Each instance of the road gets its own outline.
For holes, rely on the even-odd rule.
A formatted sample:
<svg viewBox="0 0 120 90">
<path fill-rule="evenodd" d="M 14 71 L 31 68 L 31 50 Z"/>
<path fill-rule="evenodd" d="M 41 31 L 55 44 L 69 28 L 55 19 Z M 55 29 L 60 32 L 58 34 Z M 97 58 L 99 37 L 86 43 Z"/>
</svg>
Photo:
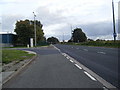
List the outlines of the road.
<svg viewBox="0 0 120 90">
<path fill-rule="evenodd" d="M 58 45 L 54 45 L 58 48 L 63 52 L 68 54 L 72 57 L 79 61 L 79 62 L 87 67 L 100 76 L 104 79 L 112 84 L 117 87 L 120 87 L 119 84 L 120 86 L 120 82 L 118 85 L 118 77 L 120 77 L 120 72 L 118 72 L 118 53 L 120 50 L 120 49 L 111 48 L 97 47 L 82 46 L 72 45 L 64 45 L 56 44 Z"/>
<path fill-rule="evenodd" d="M 36 52 L 38 55 L 38 57 L 28 66 L 18 75 L 16 76 L 5 84 L 4 83 L 3 88 L 103 88 L 104 86 L 98 81 L 93 78 L 90 77 L 90 73 L 89 75 L 82 69 L 80 69 L 73 64 L 75 63 L 71 63 L 69 59 L 68 59 L 52 46 L 48 46 L 50 47 L 44 47 L 28 49 L 21 49 L 24 50 L 28 50 Z"/>
</svg>

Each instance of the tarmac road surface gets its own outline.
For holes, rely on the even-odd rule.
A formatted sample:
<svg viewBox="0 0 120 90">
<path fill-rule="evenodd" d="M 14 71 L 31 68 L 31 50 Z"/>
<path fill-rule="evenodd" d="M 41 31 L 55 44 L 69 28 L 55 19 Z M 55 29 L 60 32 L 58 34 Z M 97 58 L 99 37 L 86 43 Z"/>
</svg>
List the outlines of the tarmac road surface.
<svg viewBox="0 0 120 90">
<path fill-rule="evenodd" d="M 119 66 L 118 65 L 118 64 L 120 61 L 118 61 L 119 57 L 118 52 L 120 52 L 120 49 L 114 48 L 97 47 L 82 46 L 72 45 L 66 45 L 56 44 L 58 45 L 54 45 L 58 48 L 64 53 L 66 53 L 70 55 L 70 56 L 74 58 L 79 62 L 84 65 L 97 74 L 110 83 L 115 86 L 120 88 L 120 71 L 117 70 L 120 70 Z M 119 79 L 119 83 L 118 81 Z"/>
</svg>

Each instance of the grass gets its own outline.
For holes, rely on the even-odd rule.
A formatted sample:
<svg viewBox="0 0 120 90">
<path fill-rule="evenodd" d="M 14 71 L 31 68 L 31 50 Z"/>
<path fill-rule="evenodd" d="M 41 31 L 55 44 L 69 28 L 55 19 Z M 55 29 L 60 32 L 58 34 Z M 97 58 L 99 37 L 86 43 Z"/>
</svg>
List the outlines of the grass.
<svg viewBox="0 0 120 90">
<path fill-rule="evenodd" d="M 27 52 L 19 50 L 15 50 L 3 49 L 2 52 L 2 63 L 8 64 L 9 63 L 13 61 L 14 61 L 18 62 L 23 60 L 26 59 L 32 58 L 34 55 L 35 54 L 28 54 Z"/>
<path fill-rule="evenodd" d="M 104 47 L 118 48 L 120 48 L 120 40 L 115 41 L 117 42 L 111 41 L 91 41 L 78 43 L 66 43 L 64 44 L 74 45 L 78 45 L 91 46 Z"/>
</svg>

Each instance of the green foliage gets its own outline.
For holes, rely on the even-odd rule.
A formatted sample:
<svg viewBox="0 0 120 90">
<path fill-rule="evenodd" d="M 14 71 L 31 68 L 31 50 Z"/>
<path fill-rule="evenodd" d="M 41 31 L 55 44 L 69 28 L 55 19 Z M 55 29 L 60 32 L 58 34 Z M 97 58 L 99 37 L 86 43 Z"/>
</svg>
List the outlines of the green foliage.
<svg viewBox="0 0 120 90">
<path fill-rule="evenodd" d="M 107 47 L 111 47 L 120 48 L 120 41 L 119 40 L 115 42 L 113 41 L 92 41 L 83 43 L 80 45 L 85 45 L 94 46 L 98 46 Z"/>
<path fill-rule="evenodd" d="M 19 20 L 21 21 L 17 21 L 16 26 L 14 31 L 16 32 L 17 36 L 16 37 L 17 39 L 15 43 L 19 44 L 20 45 L 25 46 L 30 43 L 30 38 L 34 38 L 34 21 L 24 20 L 26 21 Z M 42 27 L 44 26 L 40 23 L 41 22 L 36 20 L 36 35 L 37 43 L 39 43 L 39 42 L 44 40 L 44 35 Z"/>
<path fill-rule="evenodd" d="M 88 39 L 87 38 L 85 34 L 82 30 L 81 28 L 77 28 L 75 29 L 74 29 L 72 37 L 73 38 L 73 42 L 84 42 Z"/>
<path fill-rule="evenodd" d="M 40 42 L 44 41 L 44 36 L 43 29 L 38 26 L 36 28 L 37 32 L 36 30 L 36 36 L 37 44 Z"/>
<path fill-rule="evenodd" d="M 95 41 L 92 39 L 87 39 L 87 41 Z"/>
<path fill-rule="evenodd" d="M 59 40 L 55 37 L 51 37 L 47 39 L 47 42 L 53 44 L 59 43 Z"/>
<path fill-rule="evenodd" d="M 35 55 L 33 54 L 28 54 L 27 52 L 19 50 L 9 50 L 6 49 L 2 50 L 2 63 L 6 63 L 5 64 L 9 63 L 13 61 L 18 61 L 18 62 L 25 59 L 31 58 L 31 57 Z"/>
<path fill-rule="evenodd" d="M 92 46 L 105 47 L 111 47 L 116 48 L 120 48 L 120 40 L 118 40 L 115 42 L 112 40 L 104 41 L 106 40 L 98 40 L 96 41 L 90 41 L 78 43 L 71 43 L 73 42 L 69 43 L 65 43 L 71 45 L 79 45 Z"/>
</svg>

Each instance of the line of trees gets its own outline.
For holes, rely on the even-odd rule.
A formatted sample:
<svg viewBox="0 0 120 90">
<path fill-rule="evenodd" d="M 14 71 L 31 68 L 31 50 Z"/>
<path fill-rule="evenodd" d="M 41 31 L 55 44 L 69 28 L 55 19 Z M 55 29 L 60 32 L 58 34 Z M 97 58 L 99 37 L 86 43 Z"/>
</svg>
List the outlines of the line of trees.
<svg viewBox="0 0 120 90">
<path fill-rule="evenodd" d="M 70 42 L 75 42 L 76 43 L 83 42 L 87 41 L 87 37 L 85 33 L 83 32 L 81 28 L 77 28 L 73 30 L 71 39 L 67 41 Z M 53 44 L 59 43 L 59 40 L 55 37 L 49 37 L 47 40 L 48 43 Z M 91 40 L 90 38 L 89 40 Z"/>
<path fill-rule="evenodd" d="M 59 40 L 55 37 L 49 37 L 47 40 L 48 43 L 51 44 L 55 44 L 59 43 Z"/>
<path fill-rule="evenodd" d="M 19 20 L 21 21 L 17 21 L 16 24 L 14 31 L 14 33 L 15 31 L 17 35 L 15 37 L 14 41 L 16 45 L 25 46 L 28 44 L 30 44 L 30 38 L 34 38 L 32 39 L 36 38 L 34 36 L 34 21 L 30 20 Z M 59 43 L 59 40 L 55 37 L 50 37 L 46 40 L 45 36 L 44 38 L 44 33 L 42 28 L 43 26 L 40 21 L 36 20 L 36 33 L 37 45 L 41 43 L 42 42 L 48 42 L 50 45 L 50 43 L 53 44 Z M 81 28 L 77 28 L 73 30 L 71 39 L 67 41 L 70 42 L 74 42 L 76 43 L 81 42 L 85 42 L 87 40 L 87 36 L 86 35 L 82 30 Z"/>
</svg>

